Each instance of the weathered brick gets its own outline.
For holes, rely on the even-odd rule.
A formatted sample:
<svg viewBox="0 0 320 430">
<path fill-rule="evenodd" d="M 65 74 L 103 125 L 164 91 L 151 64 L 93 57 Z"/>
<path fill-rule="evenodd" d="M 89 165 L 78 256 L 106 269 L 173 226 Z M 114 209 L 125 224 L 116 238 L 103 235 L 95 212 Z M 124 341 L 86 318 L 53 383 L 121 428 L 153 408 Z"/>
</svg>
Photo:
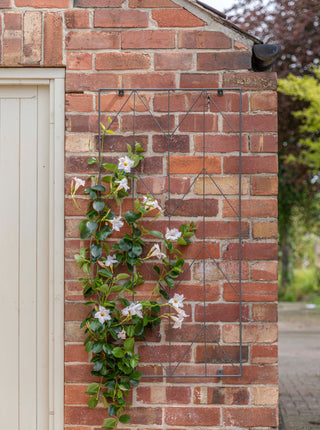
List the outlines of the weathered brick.
<svg viewBox="0 0 320 430">
<path fill-rule="evenodd" d="M 45 8 L 69 8 L 70 2 L 69 0 L 15 0 L 15 5 L 18 7 L 26 7 Z"/>
<path fill-rule="evenodd" d="M 105 10 L 101 9 L 95 11 L 94 20 L 94 27 L 111 28 L 139 28 L 148 27 L 148 13 L 137 10 L 124 10 L 126 9 L 118 10 L 114 9 L 110 10 Z"/>
<path fill-rule="evenodd" d="M 155 70 L 190 70 L 193 66 L 193 55 L 188 53 L 183 53 L 179 52 L 169 53 L 155 53 L 154 64 Z"/>
<path fill-rule="evenodd" d="M 210 98 L 210 104 L 209 104 L 211 112 L 240 112 L 240 94 L 228 91 L 224 92 L 223 96 L 218 96 L 216 92 L 209 92 Z M 241 97 L 241 112 L 248 112 L 249 108 L 249 97 L 248 93 L 243 93 Z"/>
<path fill-rule="evenodd" d="M 195 346 L 195 363 L 228 363 L 233 362 L 235 363 L 240 362 L 241 357 L 243 363 L 248 361 L 248 346 L 242 346 L 242 352 L 240 357 L 240 348 L 239 346 L 233 346 L 225 345 L 221 346 L 216 344 L 210 344 L 206 346 L 201 345 Z"/>
<path fill-rule="evenodd" d="M 137 187 L 137 192 L 141 194 L 145 194 L 151 192 L 154 194 L 161 194 L 169 190 L 168 177 L 148 177 L 144 178 L 144 182 L 138 180 Z M 190 178 L 186 177 L 179 178 L 170 178 L 170 194 L 185 194 L 188 190 L 190 186 Z"/>
<path fill-rule="evenodd" d="M 66 111 L 68 112 L 72 111 L 83 112 L 91 112 L 93 109 L 93 102 L 94 98 L 93 94 L 67 94 L 66 97 Z"/>
<path fill-rule="evenodd" d="M 166 27 L 170 28 L 179 27 L 194 27 L 205 26 L 206 24 L 205 22 L 198 18 L 190 12 L 185 9 L 179 9 L 173 12 L 169 9 L 167 10 L 156 10 L 152 11 L 152 19 L 156 21 L 159 27 Z"/>
<path fill-rule="evenodd" d="M 93 138 L 91 134 L 80 134 L 76 133 L 78 134 L 67 134 L 66 137 L 66 152 L 72 152 L 76 153 L 81 152 L 88 152 L 89 150 L 89 142 L 93 142 L 92 141 Z"/>
<path fill-rule="evenodd" d="M 239 271 L 239 263 L 234 261 L 224 262 L 219 262 L 219 269 L 216 263 L 210 260 L 206 260 L 205 263 L 201 262 L 193 264 L 193 275 L 195 280 L 203 281 L 203 273 L 204 269 L 203 266 L 205 266 L 205 271 L 206 281 L 210 281 L 225 280 L 225 279 L 238 281 L 240 276 Z M 241 262 L 242 279 L 244 280 L 248 279 L 249 270 L 246 262 Z M 234 292 L 233 288 L 229 287 L 233 293 L 232 298 L 234 298 L 234 296 L 238 297 L 238 300 L 232 300 L 235 301 L 239 300 L 239 296 Z M 225 290 L 228 288 L 226 286 Z M 232 281 L 232 285 L 234 284 Z"/>
<path fill-rule="evenodd" d="M 63 65 L 63 52 L 62 48 L 63 42 L 63 28 L 62 17 L 60 13 L 53 13 L 49 12 L 45 13 L 44 22 L 44 66 L 58 66 Z"/>
<path fill-rule="evenodd" d="M 169 207 L 169 202 L 167 201 L 165 202 L 165 206 L 167 213 L 175 216 L 198 217 L 203 215 L 207 217 L 216 216 L 218 213 L 219 208 L 218 205 L 218 200 L 214 199 L 206 199 L 203 203 L 202 199 L 182 199 L 184 200 L 170 198 L 170 210 Z"/>
<path fill-rule="evenodd" d="M 214 132 L 218 131 L 218 119 L 219 119 L 217 114 L 206 114 L 205 119 L 205 127 L 203 120 L 203 114 L 189 113 L 187 117 L 184 115 L 179 115 L 179 121 L 180 125 L 179 128 L 180 132 L 202 132 L 204 128 L 204 130 L 208 132 Z"/>
<path fill-rule="evenodd" d="M 187 422 L 189 426 L 218 426 L 220 422 L 220 409 L 212 407 L 208 408 L 187 407 L 168 407 L 165 411 L 165 423 L 169 425 L 180 426 L 185 426 Z"/>
<path fill-rule="evenodd" d="M 125 0 L 74 0 L 74 7 L 78 7 L 91 8 L 95 7 L 112 8 L 121 7 Z"/>
<path fill-rule="evenodd" d="M 251 110 L 254 111 L 276 111 L 277 109 L 277 94 L 278 93 L 275 92 L 271 93 L 251 94 L 250 102 Z"/>
<path fill-rule="evenodd" d="M 277 363 L 278 359 L 278 349 L 277 345 L 252 345 L 251 348 L 251 363 L 258 364 Z"/>
<path fill-rule="evenodd" d="M 263 366 L 257 365 L 248 365 L 244 364 L 242 368 L 242 376 L 239 377 L 227 378 L 224 379 L 224 384 L 227 385 L 235 385 L 235 384 L 243 386 L 254 384 L 255 385 L 268 383 L 269 384 L 278 384 L 278 370 L 277 366 L 273 365 L 267 365 Z M 227 375 L 228 373 L 234 374 L 234 369 L 231 367 L 224 366 L 224 371 Z"/>
<path fill-rule="evenodd" d="M 219 86 L 219 76 L 220 75 L 211 73 L 207 74 L 203 73 L 181 73 L 180 76 L 180 87 L 183 88 L 215 88 Z"/>
<path fill-rule="evenodd" d="M 218 324 L 211 324 L 209 323 L 205 326 L 208 328 L 204 329 L 203 323 L 199 324 L 193 323 L 191 324 L 187 323 L 182 325 L 182 328 L 178 330 L 173 330 L 171 326 L 170 332 L 168 324 L 165 327 L 166 341 L 177 342 L 188 343 L 192 342 L 197 343 L 203 343 L 206 335 L 206 339 L 210 339 L 213 341 L 220 341 L 220 328 Z"/>
<path fill-rule="evenodd" d="M 70 385 L 66 384 L 65 387 L 65 397 L 64 397 L 66 406 L 67 405 L 83 405 L 87 404 L 87 403 L 89 396 L 90 395 L 86 394 L 87 385 Z M 81 426 L 81 430 L 83 429 Z"/>
<path fill-rule="evenodd" d="M 81 362 L 83 363 L 88 362 L 88 353 L 86 352 L 83 344 L 66 344 L 65 347 L 64 352 L 65 362 Z M 84 392 L 86 391 L 85 389 Z"/>
<path fill-rule="evenodd" d="M 252 392 L 253 404 L 256 405 L 278 405 L 279 398 L 278 387 L 270 386 L 262 387 L 264 386 L 260 386 L 256 387 L 252 387 L 251 392 Z"/>
<path fill-rule="evenodd" d="M 273 343 L 277 341 L 278 337 L 278 331 L 277 324 L 272 324 L 254 325 L 252 324 L 248 325 L 242 324 L 242 343 Z M 222 329 L 223 337 L 223 341 L 227 343 L 239 343 L 239 325 L 229 324 L 231 325 L 224 325 Z M 244 380 L 242 384 L 245 384 Z"/>
<path fill-rule="evenodd" d="M 176 78 L 174 73 L 146 72 L 148 73 L 136 73 L 124 74 L 123 79 L 123 86 L 127 88 L 171 88 L 175 87 L 176 83 Z"/>
<path fill-rule="evenodd" d="M 261 217 L 259 218 L 268 217 L 277 217 L 278 211 L 278 205 L 276 199 L 256 199 L 246 200 L 242 199 L 241 204 L 241 213 L 243 217 Z M 234 211 L 229 204 L 238 212 L 239 207 L 239 203 L 238 199 L 229 199 L 229 202 L 223 201 L 223 217 L 234 217 L 235 215 Z"/>
<path fill-rule="evenodd" d="M 278 165 L 277 156 L 273 155 L 263 156 L 248 156 L 246 155 L 242 157 L 241 164 L 241 170 L 242 174 L 270 173 L 278 173 Z M 224 156 L 224 173 L 233 174 L 239 174 L 239 156 Z"/>
<path fill-rule="evenodd" d="M 170 30 L 140 30 L 138 31 L 126 31 L 122 33 L 121 42 L 122 49 L 167 49 L 174 48 L 175 44 L 175 35 L 174 31 Z"/>
<path fill-rule="evenodd" d="M 3 37 L 3 66 L 16 66 L 21 64 L 21 54 L 22 48 L 21 44 L 22 40 L 22 32 L 19 30 L 5 30 Z"/>
<path fill-rule="evenodd" d="M 231 40 L 228 36 L 223 33 L 219 32 L 207 31 L 201 31 L 194 30 L 190 31 L 180 31 L 178 37 L 178 48 L 197 49 L 226 49 L 231 48 L 232 44 Z"/>
<path fill-rule="evenodd" d="M 205 221 L 205 234 L 207 238 L 219 239 L 226 238 L 237 238 L 239 235 L 239 223 L 235 221 Z M 241 222 L 241 230 L 242 238 L 247 238 L 249 235 L 249 222 Z M 195 233 L 196 237 L 202 238 L 203 224 L 202 222 L 197 222 L 197 229 Z"/>
<path fill-rule="evenodd" d="M 65 341 L 70 342 L 83 342 L 85 339 L 85 335 L 83 331 L 79 329 L 79 323 L 65 323 Z M 89 373 L 85 376 L 84 382 L 87 383 L 88 381 Z M 67 380 L 66 378 L 66 382 L 68 382 Z"/>
<path fill-rule="evenodd" d="M 129 0 L 129 7 L 134 8 L 179 8 L 179 6 L 171 1 L 172 0 L 157 0 L 155 3 L 154 0 Z"/>
<path fill-rule="evenodd" d="M 169 143 L 166 136 L 162 135 L 155 135 L 152 137 L 153 143 L 153 151 L 162 153 L 170 151 L 171 152 L 175 152 L 188 153 L 190 149 L 189 135 L 175 135 L 170 138 Z"/>
<path fill-rule="evenodd" d="M 119 48 L 119 32 L 100 31 L 102 32 L 88 31 L 72 31 L 67 34 L 66 39 L 66 49 L 79 50 L 84 50 L 89 49 L 93 50 L 106 49 L 115 49 Z"/>
<path fill-rule="evenodd" d="M 252 408 L 223 408 L 223 425 L 228 426 L 232 426 L 249 428 L 254 427 L 278 427 L 278 408 L 264 408 L 254 407 Z"/>
<path fill-rule="evenodd" d="M 149 55 L 137 53 L 115 52 L 109 53 L 101 53 L 96 55 L 96 61 L 95 65 L 97 70 L 120 70 L 143 69 L 148 69 L 150 66 L 150 59 Z"/>
<path fill-rule="evenodd" d="M 278 178 L 276 177 L 252 177 L 251 182 L 251 195 L 266 195 L 264 196 L 273 195 L 277 195 L 278 193 Z"/>
<path fill-rule="evenodd" d="M 23 32 L 24 36 L 23 55 L 23 60 L 24 64 L 40 64 L 42 55 L 41 49 L 42 47 L 41 29 L 42 27 L 42 12 L 26 11 L 24 15 L 24 21 Z"/>
<path fill-rule="evenodd" d="M 171 386 L 167 387 L 163 386 L 139 386 L 136 391 L 137 391 L 137 401 L 143 403 L 166 404 L 186 404 L 190 403 L 191 397 L 191 391 L 190 387 L 186 386 Z"/>
<path fill-rule="evenodd" d="M 76 29 L 83 29 L 90 28 L 90 15 L 89 11 L 79 10 L 69 10 L 65 12 L 65 20 L 66 26 L 67 28 Z"/>
<path fill-rule="evenodd" d="M 228 70 L 237 69 L 249 69 L 251 66 L 251 54 L 247 52 L 232 52 L 200 53 L 197 56 L 197 69 L 207 71 L 215 70 L 219 70 L 230 69 Z"/>
<path fill-rule="evenodd" d="M 194 387 L 194 404 L 208 404 L 231 405 L 245 405 L 249 403 L 249 391 L 247 388 L 237 387 L 212 387 L 203 386 L 199 387 Z"/>
<path fill-rule="evenodd" d="M 241 258 L 244 260 L 276 260 L 278 256 L 278 243 L 258 243 L 243 243 L 241 247 Z M 224 259 L 239 259 L 239 245 L 235 243 L 229 243 L 224 251 L 223 256 Z"/>
<path fill-rule="evenodd" d="M 125 100 L 117 94 L 100 93 L 100 101 L 101 111 L 106 112 L 118 112 L 121 108 L 121 112 L 131 112 L 135 110 L 137 112 L 146 112 L 150 107 L 150 94 L 146 93 L 146 94 L 139 93 L 139 97 L 129 96 L 129 93 L 125 93 Z M 112 148 L 113 142 L 115 140 L 121 140 L 122 136 L 108 136 L 108 148 Z M 121 151 L 126 150 L 126 144 L 121 150 L 120 147 L 118 152 Z M 99 106 L 99 98 L 97 95 L 96 105 Z M 142 136 L 138 136 L 137 138 L 141 144 Z M 132 138 L 131 141 L 125 143 L 132 143 Z M 115 149 L 107 149 L 113 151 Z M 143 142 L 146 144 L 148 142 Z"/>
<path fill-rule="evenodd" d="M 243 132 L 277 132 L 277 128 L 278 124 L 277 119 L 277 115 L 272 113 L 258 114 L 247 114 L 243 113 L 241 117 L 241 126 Z M 223 131 L 230 133 L 239 132 L 239 114 L 226 114 L 223 123 Z"/>
<path fill-rule="evenodd" d="M 93 73 L 89 74 L 85 73 L 66 73 L 66 91 L 68 92 L 93 91 L 97 91 L 101 88 L 114 87 L 120 87 L 120 79 L 119 75 L 108 73 Z"/>
<path fill-rule="evenodd" d="M 11 7 L 11 0 L 0 0 L 0 9 L 12 8 Z"/>
<path fill-rule="evenodd" d="M 134 123 L 134 127 L 136 132 L 145 132 L 154 131 L 158 132 L 162 129 L 166 129 L 168 126 L 168 115 L 163 115 L 155 116 L 157 123 L 151 115 L 147 114 L 145 115 L 140 115 L 135 116 Z M 121 127 L 122 131 L 133 131 L 133 115 L 123 115 L 121 121 Z M 174 127 L 174 118 L 172 114 L 169 119 L 170 127 Z"/>
<path fill-rule="evenodd" d="M 22 26 L 22 15 L 21 13 L 13 12 L 6 12 L 4 15 L 4 29 L 7 30 L 21 30 Z"/>
<path fill-rule="evenodd" d="M 273 261 L 264 261 L 266 262 L 261 262 L 253 264 L 251 267 L 251 279 L 254 280 L 277 280 L 278 278 L 278 263 Z"/>
<path fill-rule="evenodd" d="M 249 72 L 243 73 L 224 73 L 223 78 L 223 87 L 233 87 L 242 88 L 242 90 L 252 90 L 263 91 L 272 90 L 277 91 L 277 77 L 276 73 L 272 72 L 255 72 L 257 73 Z"/>
<path fill-rule="evenodd" d="M 278 292 L 277 287 L 277 283 L 268 282 L 261 282 L 257 283 L 249 282 L 243 282 L 241 292 L 242 290 L 242 301 L 257 302 L 261 302 L 276 301 Z M 224 300 L 228 301 L 239 302 L 239 284 L 235 282 L 232 282 L 232 287 L 227 283 L 224 284 L 223 292 L 223 296 Z M 230 277 L 229 272 L 226 276 Z M 244 275 L 242 278 L 245 279 Z"/>
<path fill-rule="evenodd" d="M 204 178 L 200 177 L 195 181 L 194 188 L 194 193 L 200 195 L 221 195 L 222 193 L 226 195 L 237 195 L 239 192 L 239 178 L 232 176 L 226 176 L 224 177 L 211 177 L 213 178 L 206 177 Z M 245 178 L 241 178 L 241 194 L 248 194 L 248 180 Z"/>
<path fill-rule="evenodd" d="M 252 135 L 251 138 L 251 152 L 262 153 L 274 153 L 278 152 L 278 138 L 276 134 L 271 134 L 262 135 L 264 134 L 258 135 L 260 134 L 256 135 Z"/>
<path fill-rule="evenodd" d="M 256 303 L 252 304 L 252 321 L 271 322 L 277 322 L 278 320 L 278 311 L 277 304 L 275 303 Z"/>
<path fill-rule="evenodd" d="M 83 52 L 67 52 L 67 69 L 70 70 L 91 70 L 93 65 L 92 62 L 93 56 L 91 53 Z"/>
<path fill-rule="evenodd" d="M 206 134 L 204 143 L 203 133 L 202 135 L 196 135 L 194 138 L 195 146 L 195 150 L 202 153 L 205 149 L 206 153 L 211 152 L 225 153 L 230 152 L 239 151 L 239 140 L 238 136 L 234 135 L 222 135 L 216 134 L 214 135 Z M 248 152 L 248 135 L 242 135 L 241 148 L 242 152 Z"/>
<path fill-rule="evenodd" d="M 272 238 L 277 239 L 278 235 L 278 227 L 276 222 L 260 222 L 256 223 L 253 223 L 253 237 L 256 238 L 270 239 Z"/>
<path fill-rule="evenodd" d="M 141 362 L 148 362 L 153 363 L 155 359 L 163 363 L 165 362 L 169 362 L 169 345 L 154 345 L 150 346 L 144 345 L 138 346 L 138 354 L 141 355 Z M 183 359 L 183 362 L 190 362 L 191 358 L 191 350 L 188 344 L 180 344 L 171 349 L 171 362 L 178 362 Z"/>
<path fill-rule="evenodd" d="M 168 167 L 171 174 L 196 174 L 200 173 L 204 166 L 210 174 L 217 174 L 221 173 L 221 161 L 220 157 L 210 156 L 201 157 L 199 156 L 172 156 L 169 160 L 169 166 Z"/>
<path fill-rule="evenodd" d="M 204 311 L 206 315 L 205 321 L 213 322 L 232 322 L 239 321 L 240 315 L 240 308 L 239 304 L 231 303 L 206 303 L 205 307 L 204 305 L 196 305 L 195 310 L 195 321 L 203 321 L 204 315 Z M 242 312 L 243 320 L 247 320 L 249 316 L 249 309 L 247 305 L 242 306 Z"/>
</svg>

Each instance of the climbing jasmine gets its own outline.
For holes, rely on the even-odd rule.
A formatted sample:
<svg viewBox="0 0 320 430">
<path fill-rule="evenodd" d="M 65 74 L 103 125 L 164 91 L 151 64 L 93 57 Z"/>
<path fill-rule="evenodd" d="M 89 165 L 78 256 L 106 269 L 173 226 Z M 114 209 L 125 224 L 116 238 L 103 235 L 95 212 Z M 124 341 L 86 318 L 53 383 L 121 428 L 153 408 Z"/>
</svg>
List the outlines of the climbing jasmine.
<svg viewBox="0 0 320 430">
<path fill-rule="evenodd" d="M 123 170 L 126 173 L 130 173 L 132 168 L 134 164 L 134 161 L 129 158 L 128 156 L 124 156 L 124 157 L 119 158 L 118 168 L 119 170 Z"/>
</svg>

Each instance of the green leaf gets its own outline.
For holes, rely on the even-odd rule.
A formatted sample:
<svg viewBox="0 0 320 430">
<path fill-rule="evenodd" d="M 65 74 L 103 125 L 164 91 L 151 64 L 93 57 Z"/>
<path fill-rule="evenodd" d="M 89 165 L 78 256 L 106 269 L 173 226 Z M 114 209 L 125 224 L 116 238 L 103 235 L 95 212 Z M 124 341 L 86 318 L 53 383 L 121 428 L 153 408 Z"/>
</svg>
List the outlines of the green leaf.
<svg viewBox="0 0 320 430">
<path fill-rule="evenodd" d="M 129 275 L 125 273 L 122 273 L 118 274 L 115 278 L 115 280 L 118 280 L 116 281 L 120 280 L 130 278 L 130 275 Z"/>
<path fill-rule="evenodd" d="M 160 277 L 160 272 L 161 274 L 160 269 L 158 266 L 154 265 L 153 268 Z"/>
<path fill-rule="evenodd" d="M 113 233 L 113 231 L 111 227 L 107 225 L 106 225 L 102 227 L 99 232 L 96 233 L 96 236 L 98 240 L 104 240 Z M 106 251 L 109 253 L 107 249 Z"/>
<path fill-rule="evenodd" d="M 142 373 L 139 371 L 134 371 L 130 376 L 130 378 L 136 380 L 140 380 L 142 376 Z"/>
<path fill-rule="evenodd" d="M 135 343 L 134 338 L 127 338 L 124 343 L 124 348 L 126 351 L 130 351 L 133 350 L 134 343 L 134 341 Z"/>
<path fill-rule="evenodd" d="M 102 192 L 105 192 L 106 190 L 107 189 L 103 186 L 99 184 L 93 186 L 92 185 L 91 190 Z"/>
<path fill-rule="evenodd" d="M 160 288 L 159 291 L 162 296 L 167 300 L 169 300 L 169 296 L 168 294 L 164 289 Z"/>
<path fill-rule="evenodd" d="M 100 353 L 103 349 L 103 344 L 98 342 L 97 342 L 95 343 L 94 344 L 92 350 L 92 352 L 96 354 Z"/>
<path fill-rule="evenodd" d="M 99 161 L 94 157 L 90 157 L 88 160 L 88 164 L 91 165 L 96 163 Z"/>
<path fill-rule="evenodd" d="M 132 358 L 130 361 L 130 366 L 134 369 L 136 368 L 139 362 L 140 361 L 136 358 Z"/>
<path fill-rule="evenodd" d="M 142 147 L 141 143 L 137 142 L 135 142 L 135 151 L 136 153 L 145 152 L 144 148 Z"/>
<path fill-rule="evenodd" d="M 158 231 L 152 231 L 154 230 L 148 232 L 148 234 L 149 234 L 156 237 L 161 238 L 163 238 L 164 237 L 162 233 Z"/>
<path fill-rule="evenodd" d="M 102 398 L 102 401 L 105 408 L 108 408 L 109 405 L 105 397 L 104 396 L 100 397 Z"/>
<path fill-rule="evenodd" d="M 90 329 L 95 332 L 97 331 L 99 332 L 103 328 L 100 322 L 96 319 L 94 319 L 94 320 L 90 322 Z"/>
<path fill-rule="evenodd" d="M 121 415 L 119 419 L 120 422 L 124 424 L 129 423 L 131 420 L 130 416 L 125 414 L 123 415 Z"/>
<path fill-rule="evenodd" d="M 133 254 L 137 256 L 140 256 L 141 255 L 143 251 L 142 247 L 138 244 L 134 244 L 136 245 L 133 245 L 132 250 Z"/>
<path fill-rule="evenodd" d="M 133 337 L 134 335 L 135 330 L 135 326 L 131 325 L 126 327 L 125 328 L 126 332 L 128 336 L 129 337 Z"/>
<path fill-rule="evenodd" d="M 103 365 L 103 363 L 98 361 L 96 363 L 95 361 L 94 368 L 93 366 L 94 371 L 98 372 L 102 369 Z"/>
<path fill-rule="evenodd" d="M 125 218 L 129 225 L 133 224 L 135 222 L 140 218 L 141 218 L 141 214 L 138 214 L 132 211 L 127 211 L 125 215 Z"/>
<path fill-rule="evenodd" d="M 103 351 L 104 351 L 106 355 L 108 355 L 112 354 L 113 347 L 112 346 L 108 344 L 104 344 L 103 347 Z"/>
<path fill-rule="evenodd" d="M 124 238 L 120 240 L 119 245 L 120 249 L 123 251 L 130 251 L 128 250 L 132 249 L 132 245 L 133 247 L 132 241 L 129 241 L 128 239 L 124 239 Z"/>
<path fill-rule="evenodd" d="M 86 227 L 88 231 L 92 234 L 93 233 L 97 230 L 98 226 L 99 225 L 95 222 L 93 221 L 89 221 L 86 223 Z"/>
<path fill-rule="evenodd" d="M 104 269 L 100 269 L 98 272 L 99 275 L 106 277 L 111 279 L 113 276 L 112 272 L 108 271 L 110 270 Z"/>
<path fill-rule="evenodd" d="M 115 418 L 107 418 L 104 422 L 102 426 L 102 428 L 107 429 L 107 430 L 114 429 L 115 426 L 117 421 Z"/>
<path fill-rule="evenodd" d="M 173 279 L 169 277 L 165 277 L 167 278 L 164 278 L 164 280 L 169 287 L 172 288 L 174 287 L 174 283 L 175 284 Z"/>
<path fill-rule="evenodd" d="M 93 260 L 96 261 L 102 254 L 102 248 L 100 244 L 92 244 L 90 248 L 91 255 Z"/>
<path fill-rule="evenodd" d="M 112 182 L 112 176 L 108 175 L 108 176 L 101 177 L 103 178 L 101 179 L 103 182 L 110 183 Z"/>
<path fill-rule="evenodd" d="M 122 349 L 123 348 L 117 347 L 113 349 L 112 354 L 117 358 L 122 358 L 124 357 L 124 353 Z"/>
<path fill-rule="evenodd" d="M 179 237 L 177 240 L 177 243 L 180 245 L 187 245 L 188 243 L 183 237 Z"/>
<path fill-rule="evenodd" d="M 114 172 L 118 171 L 117 170 L 117 166 L 115 164 L 109 163 L 104 163 L 103 165 L 104 169 Z"/>
<path fill-rule="evenodd" d="M 86 392 L 87 394 L 94 395 L 98 393 L 100 385 L 99 383 L 92 383 L 88 385 Z"/>
<path fill-rule="evenodd" d="M 101 212 L 104 208 L 105 207 L 105 203 L 101 200 L 97 200 L 93 202 L 93 207 L 97 212 Z"/>
<path fill-rule="evenodd" d="M 93 409 L 97 406 L 99 401 L 97 397 L 90 397 L 88 400 L 88 406 L 92 409 Z"/>
<path fill-rule="evenodd" d="M 108 413 L 111 417 L 112 416 L 116 415 L 118 409 L 114 404 L 110 404 L 112 405 L 109 405 L 108 409 Z"/>
</svg>

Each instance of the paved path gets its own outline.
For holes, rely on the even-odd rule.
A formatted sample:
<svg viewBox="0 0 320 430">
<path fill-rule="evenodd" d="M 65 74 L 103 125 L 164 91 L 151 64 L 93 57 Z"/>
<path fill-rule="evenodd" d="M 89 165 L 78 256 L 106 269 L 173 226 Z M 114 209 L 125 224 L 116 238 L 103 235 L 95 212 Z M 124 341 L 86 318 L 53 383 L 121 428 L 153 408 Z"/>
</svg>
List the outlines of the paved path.
<svg viewBox="0 0 320 430">
<path fill-rule="evenodd" d="M 293 304 L 281 303 L 279 306 L 279 365 L 280 387 L 280 406 L 284 430 L 320 430 L 320 308 L 310 310 L 306 309 L 304 304 Z"/>
</svg>

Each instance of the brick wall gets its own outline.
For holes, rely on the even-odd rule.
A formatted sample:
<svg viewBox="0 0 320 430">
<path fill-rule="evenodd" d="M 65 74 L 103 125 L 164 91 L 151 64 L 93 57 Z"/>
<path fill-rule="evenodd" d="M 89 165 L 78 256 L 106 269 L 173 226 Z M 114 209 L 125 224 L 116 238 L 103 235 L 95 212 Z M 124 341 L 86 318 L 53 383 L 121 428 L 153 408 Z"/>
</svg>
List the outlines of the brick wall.
<svg viewBox="0 0 320 430">
<path fill-rule="evenodd" d="M 198 10 L 186 0 L 84 0 L 0 0 L 1 64 L 6 67 L 66 67 L 66 167 L 65 328 L 65 425 L 70 430 L 97 430 L 106 414 L 101 409 L 93 411 L 86 407 L 85 385 L 90 379 L 90 364 L 82 346 L 83 335 L 79 329 L 79 323 L 86 314 L 77 278 L 81 275 L 72 257 L 81 245 L 77 227 L 80 218 L 70 199 L 71 176 L 86 176 L 86 159 L 92 153 L 88 148 L 88 140 L 96 150 L 98 126 L 97 90 L 102 87 L 190 87 L 241 87 L 243 91 L 242 191 L 243 241 L 242 249 L 243 289 L 243 335 L 244 355 L 243 376 L 234 378 L 188 379 L 184 378 L 163 380 L 149 378 L 142 383 L 133 395 L 132 422 L 128 428 L 140 430 L 162 429 L 247 428 L 277 428 L 277 199 L 277 121 L 276 76 L 272 73 L 255 73 L 250 70 L 252 39 L 211 17 L 202 10 L 195 14 L 180 6 L 190 4 L 190 11 Z M 211 105 L 208 114 L 206 146 L 207 156 L 206 165 L 232 204 L 237 209 L 238 173 L 238 143 L 227 124 Z M 206 186 L 208 213 L 206 232 L 211 253 L 225 265 L 228 274 L 236 285 L 238 273 L 237 221 L 230 207 L 209 182 Z M 188 122 L 182 124 L 172 145 L 171 191 L 173 200 L 181 198 L 199 171 L 196 163 L 202 163 L 201 109 L 194 108 Z M 209 263 L 207 270 L 209 278 L 206 286 L 209 322 L 221 343 L 238 350 L 239 335 L 237 317 L 239 309 L 232 291 Z M 166 175 L 168 166 L 164 142 L 142 103 L 137 103 L 137 138 L 148 150 L 141 173 L 162 204 L 166 204 L 168 186 Z M 189 319 L 177 342 L 181 348 L 201 319 L 200 271 L 198 262 L 193 265 L 179 291 L 185 294 Z M 109 151 L 103 155 L 107 158 L 116 158 L 125 148 L 125 143 L 131 137 L 133 104 L 128 103 L 124 113 L 113 126 L 119 137 L 109 143 Z M 201 232 L 202 184 L 201 177 L 191 188 L 177 220 L 193 217 Z M 219 99 L 221 109 L 232 125 L 236 126 L 239 95 L 231 90 Z M 172 126 L 188 109 L 193 95 L 181 94 L 172 97 Z M 159 94 L 144 93 L 142 98 L 165 123 L 166 100 Z M 184 372 L 192 373 L 204 352 L 200 342 L 193 346 L 183 365 Z M 120 106 L 118 95 L 105 95 L 102 99 L 104 117 L 113 116 Z M 151 342 L 157 353 L 166 358 L 166 328 L 164 324 L 162 329 Z M 141 344 L 142 361 L 149 373 L 161 371 Z M 188 254 L 189 266 L 202 241 L 199 232 Z M 136 192 L 147 191 L 139 183 Z M 150 279 L 143 288 L 148 289 Z"/>
</svg>

